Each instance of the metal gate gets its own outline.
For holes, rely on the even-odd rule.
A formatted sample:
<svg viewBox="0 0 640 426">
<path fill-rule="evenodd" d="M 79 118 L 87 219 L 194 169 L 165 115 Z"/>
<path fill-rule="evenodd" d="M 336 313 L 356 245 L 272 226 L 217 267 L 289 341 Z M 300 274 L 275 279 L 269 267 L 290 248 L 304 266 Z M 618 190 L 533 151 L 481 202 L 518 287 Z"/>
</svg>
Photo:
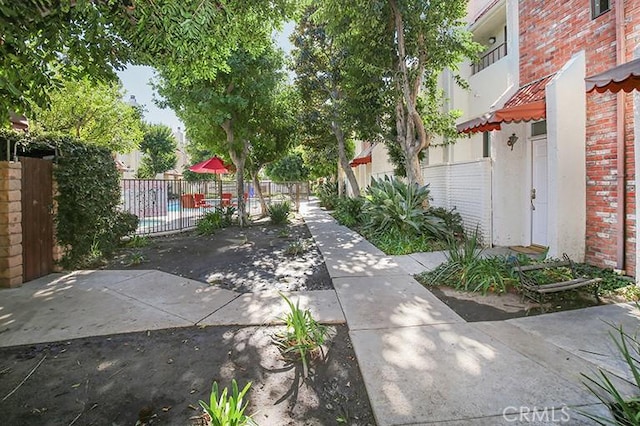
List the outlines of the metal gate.
<svg viewBox="0 0 640 426">
<path fill-rule="evenodd" d="M 52 195 L 52 161 L 33 158 L 21 157 L 22 171 L 22 239 L 23 261 L 23 281 L 26 282 L 53 272 L 53 231 L 52 208 L 53 204 Z"/>
</svg>

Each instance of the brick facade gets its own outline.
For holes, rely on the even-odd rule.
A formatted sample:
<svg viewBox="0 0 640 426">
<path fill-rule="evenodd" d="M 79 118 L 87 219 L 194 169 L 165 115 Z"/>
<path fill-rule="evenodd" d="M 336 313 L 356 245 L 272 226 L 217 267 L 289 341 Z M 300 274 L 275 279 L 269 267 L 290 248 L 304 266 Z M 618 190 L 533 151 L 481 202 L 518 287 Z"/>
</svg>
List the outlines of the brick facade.
<svg viewBox="0 0 640 426">
<path fill-rule="evenodd" d="M 586 57 L 586 75 L 592 75 L 606 70 L 616 65 L 615 1 L 611 0 L 611 10 L 592 20 L 590 0 L 574 0 L 543 2 L 536 0 L 519 0 L 520 48 L 520 83 L 523 85 L 558 71 L 575 53 L 584 50 Z M 616 94 L 588 93 L 586 97 L 587 110 L 586 121 L 586 247 L 586 261 L 598 266 L 616 267 L 617 248 L 616 227 L 619 219 L 617 215 L 617 189 Z M 625 268 L 628 274 L 635 275 L 635 174 L 632 94 L 625 94 L 626 113 L 625 138 L 626 145 L 625 180 L 626 187 Z M 640 0 L 625 0 L 625 28 L 627 52 L 627 59 L 633 59 L 632 50 L 637 46 L 640 35 Z"/>
<path fill-rule="evenodd" d="M 21 182 L 21 164 L 2 161 L 0 165 L 0 287 L 15 287 L 21 285 L 23 281 L 22 232 Z"/>
</svg>

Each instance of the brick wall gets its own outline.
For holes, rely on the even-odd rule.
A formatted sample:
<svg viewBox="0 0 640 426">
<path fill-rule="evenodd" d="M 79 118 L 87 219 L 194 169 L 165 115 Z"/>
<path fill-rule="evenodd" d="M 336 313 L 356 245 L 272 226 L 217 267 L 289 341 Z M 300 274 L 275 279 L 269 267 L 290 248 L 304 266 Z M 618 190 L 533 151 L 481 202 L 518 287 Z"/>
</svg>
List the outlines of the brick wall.
<svg viewBox="0 0 640 426">
<path fill-rule="evenodd" d="M 584 50 L 586 55 L 586 74 L 591 75 L 604 71 L 616 65 L 615 0 L 611 1 L 612 9 L 595 19 L 591 18 L 590 0 L 577 0 L 542 2 L 538 0 L 520 0 L 520 83 L 525 84 L 557 71 L 577 52 Z M 586 240 L 586 261 L 599 266 L 616 267 L 616 226 L 619 219 L 616 212 L 617 202 L 617 179 L 616 160 L 618 155 L 616 143 L 616 95 L 591 93 L 587 95 L 586 149 L 587 211 Z M 626 155 L 626 218 L 626 271 L 631 274 L 635 274 L 635 229 L 634 188 L 633 113 L 630 94 L 627 98 Z M 638 27 L 640 23 L 638 0 L 626 0 L 625 11 L 628 53 L 637 45 Z"/>
<path fill-rule="evenodd" d="M 0 287 L 16 287 L 23 283 L 22 237 L 21 179 L 21 164 L 2 161 L 0 165 Z"/>
</svg>

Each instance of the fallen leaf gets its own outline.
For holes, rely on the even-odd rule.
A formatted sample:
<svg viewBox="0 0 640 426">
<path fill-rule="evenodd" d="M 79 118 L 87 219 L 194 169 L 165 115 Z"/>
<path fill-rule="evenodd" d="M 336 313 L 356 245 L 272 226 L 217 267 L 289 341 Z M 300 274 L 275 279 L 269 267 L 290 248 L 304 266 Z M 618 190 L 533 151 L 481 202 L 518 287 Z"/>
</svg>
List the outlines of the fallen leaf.
<svg viewBox="0 0 640 426">
<path fill-rule="evenodd" d="M 189 408 L 193 410 L 198 410 L 198 407 L 194 406 L 193 404 L 189 404 L 188 407 Z"/>
<path fill-rule="evenodd" d="M 164 408 L 163 406 L 162 411 L 167 412 L 172 408 L 171 406 L 167 406 L 165 407 Z"/>
<path fill-rule="evenodd" d="M 191 389 L 190 394 L 194 394 L 196 391 L 196 389 Z"/>
<path fill-rule="evenodd" d="M 81 384 L 82 383 L 77 383 L 75 384 L 74 384 L 70 387 L 74 388 L 78 388 Z"/>
</svg>

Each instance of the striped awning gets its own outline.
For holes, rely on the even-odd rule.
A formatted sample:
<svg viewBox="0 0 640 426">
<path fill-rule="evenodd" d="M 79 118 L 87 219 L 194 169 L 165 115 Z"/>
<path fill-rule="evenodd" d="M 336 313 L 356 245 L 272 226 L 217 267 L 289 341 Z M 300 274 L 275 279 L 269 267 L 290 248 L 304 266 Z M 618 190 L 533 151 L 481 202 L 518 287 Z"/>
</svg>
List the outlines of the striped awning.
<svg viewBox="0 0 640 426">
<path fill-rule="evenodd" d="M 352 167 L 357 167 L 357 166 L 371 163 L 372 159 L 372 152 L 376 144 L 374 143 L 364 148 L 349 164 Z"/>
<path fill-rule="evenodd" d="M 528 121 L 538 121 L 546 118 L 546 86 L 555 74 L 553 74 L 523 86 L 506 102 L 502 108 L 493 112 L 487 113 L 480 117 L 460 123 L 456 126 L 459 133 L 468 133 L 483 132 L 501 129 L 501 124 L 506 123 Z"/>
<path fill-rule="evenodd" d="M 640 90 L 640 58 L 638 58 L 610 69 L 604 72 L 585 78 L 586 88 L 587 92 L 595 91 L 601 93 L 608 91 L 616 93 L 622 90 L 629 93 L 633 90 Z"/>
</svg>

